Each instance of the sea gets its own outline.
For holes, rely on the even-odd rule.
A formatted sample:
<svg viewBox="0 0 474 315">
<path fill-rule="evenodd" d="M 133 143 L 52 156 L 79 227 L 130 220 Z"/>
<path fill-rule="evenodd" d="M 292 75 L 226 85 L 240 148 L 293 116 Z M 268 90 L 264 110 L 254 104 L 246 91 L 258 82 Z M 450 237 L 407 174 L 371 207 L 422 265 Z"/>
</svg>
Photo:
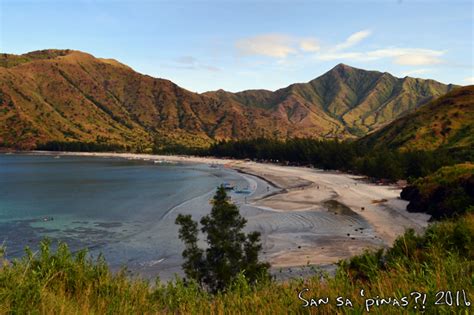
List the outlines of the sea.
<svg viewBox="0 0 474 315">
<path fill-rule="evenodd" d="M 118 158 L 21 154 L 0 154 L 0 244 L 4 249 L 6 258 L 10 260 L 22 257 L 27 246 L 37 253 L 39 243 L 46 238 L 50 240 L 55 248 L 59 242 L 66 242 L 73 252 L 86 248 L 94 259 L 101 253 L 113 269 L 127 268 L 133 271 L 149 269 L 157 270 L 156 266 L 163 265 L 167 278 L 173 271 L 179 271 L 180 253 L 183 247 L 178 237 L 178 228 L 174 223 L 175 211 L 184 205 L 196 220 L 211 209 L 210 201 L 217 187 L 225 182 L 244 188 L 251 184 L 236 172 L 220 167 L 202 164 L 176 164 Z"/>
</svg>

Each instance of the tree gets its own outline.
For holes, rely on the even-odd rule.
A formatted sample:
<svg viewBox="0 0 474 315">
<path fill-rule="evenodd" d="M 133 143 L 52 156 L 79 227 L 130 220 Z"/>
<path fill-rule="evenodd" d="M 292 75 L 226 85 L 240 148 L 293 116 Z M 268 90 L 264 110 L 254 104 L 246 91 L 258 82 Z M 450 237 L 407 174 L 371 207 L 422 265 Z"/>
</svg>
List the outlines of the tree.
<svg viewBox="0 0 474 315">
<path fill-rule="evenodd" d="M 210 214 L 203 217 L 200 222 L 202 226 L 201 232 L 205 234 L 208 247 L 204 250 L 198 247 L 198 223 L 192 220 L 191 215 L 177 215 L 176 224 L 180 225 L 179 236 L 186 246 L 182 254 L 184 259 L 183 268 L 187 277 L 194 280 L 202 286 L 207 288 L 212 292 L 224 291 L 242 272 L 250 284 L 254 284 L 259 279 L 269 278 L 268 271 L 270 264 L 258 261 L 258 253 L 262 248 L 259 231 L 246 234 L 242 231 L 248 221 L 240 215 L 238 207 L 230 201 L 223 186 L 219 186 L 212 202 L 213 206 Z"/>
</svg>

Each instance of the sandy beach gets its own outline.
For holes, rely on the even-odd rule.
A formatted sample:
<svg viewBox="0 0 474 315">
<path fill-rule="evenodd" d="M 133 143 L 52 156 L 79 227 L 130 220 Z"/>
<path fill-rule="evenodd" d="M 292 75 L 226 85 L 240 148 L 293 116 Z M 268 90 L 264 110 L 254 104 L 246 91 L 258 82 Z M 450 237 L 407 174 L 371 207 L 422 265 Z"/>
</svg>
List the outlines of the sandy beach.
<svg viewBox="0 0 474 315">
<path fill-rule="evenodd" d="M 179 163 L 200 163 L 235 171 L 245 178 L 252 193 L 247 196 L 233 195 L 233 199 L 239 206 L 242 213 L 248 220 L 247 230 L 257 230 L 262 233 L 263 251 L 262 258 L 270 262 L 274 268 L 287 268 L 310 265 L 327 265 L 363 252 L 364 250 L 390 246 L 396 238 L 408 228 L 412 228 L 419 232 L 427 226 L 429 215 L 408 213 L 405 209 L 407 203 L 399 198 L 400 190 L 397 186 L 378 185 L 365 181 L 363 177 L 343 173 L 300 167 L 294 167 L 238 160 L 198 157 L 111 153 L 101 153 L 35 152 L 35 154 L 43 154 L 108 157 L 148 160 L 158 163 L 164 162 Z M 170 229 L 169 233 L 174 233 L 176 229 L 172 223 L 177 213 L 190 213 L 197 218 L 210 210 L 208 205 L 200 210 L 196 210 L 196 204 L 205 203 L 212 196 L 212 192 L 198 201 L 194 201 L 191 206 L 185 204 L 175 208 L 163 219 L 163 227 Z M 176 273 L 176 264 L 179 259 L 168 259 L 173 256 L 179 255 L 179 250 L 175 251 L 167 257 L 169 265 L 162 263 L 161 271 L 167 268 Z M 151 264 L 149 271 L 156 270 L 158 264 Z"/>
</svg>

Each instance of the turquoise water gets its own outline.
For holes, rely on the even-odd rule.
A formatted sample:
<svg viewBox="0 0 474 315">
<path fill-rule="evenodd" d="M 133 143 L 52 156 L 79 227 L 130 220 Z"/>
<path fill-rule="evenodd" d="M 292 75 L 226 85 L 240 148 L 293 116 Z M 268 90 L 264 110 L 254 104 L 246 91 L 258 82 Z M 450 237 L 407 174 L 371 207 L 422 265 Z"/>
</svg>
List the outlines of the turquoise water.
<svg viewBox="0 0 474 315">
<path fill-rule="evenodd" d="M 169 228 L 174 223 L 167 221 L 165 225 L 162 220 L 172 208 L 184 202 L 205 196 L 210 199 L 215 188 L 224 181 L 242 181 L 241 177 L 223 169 L 216 169 L 203 165 L 185 165 L 155 164 L 151 161 L 143 161 L 109 158 L 62 156 L 58 159 L 53 156 L 16 155 L 0 155 L 0 243 L 5 242 L 8 257 L 16 257 L 22 254 L 25 246 L 30 246 L 34 249 L 42 238 L 48 237 L 55 241 L 66 241 L 73 250 L 86 247 L 95 252 L 103 252 L 109 262 L 113 265 L 122 265 L 130 261 L 139 264 L 160 256 L 164 248 L 180 245 L 175 227 Z M 196 208 L 206 204 L 208 199 L 196 203 Z"/>
</svg>

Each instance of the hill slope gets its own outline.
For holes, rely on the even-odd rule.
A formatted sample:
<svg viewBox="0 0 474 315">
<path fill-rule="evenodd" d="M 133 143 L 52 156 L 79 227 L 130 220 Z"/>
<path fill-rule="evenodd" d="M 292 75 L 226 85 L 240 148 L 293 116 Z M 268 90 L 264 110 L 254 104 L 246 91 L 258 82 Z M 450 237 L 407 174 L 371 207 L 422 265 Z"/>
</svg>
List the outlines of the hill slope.
<svg viewBox="0 0 474 315">
<path fill-rule="evenodd" d="M 285 110 L 289 113 L 289 119 L 295 119 L 313 113 L 321 117 L 331 118 L 337 120 L 339 126 L 333 131 L 337 133 L 346 131 L 355 136 L 361 136 L 372 130 L 376 129 L 409 111 L 429 101 L 446 93 L 454 87 L 450 85 L 445 85 L 432 80 L 425 80 L 408 77 L 402 78 L 397 78 L 388 73 L 383 73 L 376 71 L 368 71 L 351 67 L 344 64 L 340 64 L 323 75 L 307 83 L 298 83 L 273 92 L 262 90 L 254 90 L 232 93 L 221 91 L 205 93 L 209 95 L 223 99 L 231 99 L 251 107 Z"/>
<path fill-rule="evenodd" d="M 44 50 L 21 55 L 0 54 L 0 146 L 30 149 L 39 144 L 54 140 L 63 141 L 79 141 L 121 144 L 140 150 L 151 146 L 153 142 L 202 146 L 218 139 L 236 139 L 266 136 L 285 138 L 298 136 L 317 137 L 352 137 L 361 135 L 450 90 L 452 87 L 434 81 L 408 78 L 398 79 L 386 73 L 360 70 L 343 65 L 339 65 L 324 75 L 308 83 L 292 85 L 274 92 L 258 90 L 233 93 L 222 91 L 199 94 L 188 91 L 167 80 L 154 78 L 140 74 L 115 60 L 97 58 L 82 52 L 70 50 Z"/>
<path fill-rule="evenodd" d="M 439 148 L 445 148 L 449 149 L 453 148 L 474 147 L 474 86 L 466 86 L 454 90 L 445 95 L 398 119 L 381 129 L 361 139 L 361 142 L 374 147 L 382 146 L 387 146 L 391 148 L 432 150 Z"/>
</svg>

